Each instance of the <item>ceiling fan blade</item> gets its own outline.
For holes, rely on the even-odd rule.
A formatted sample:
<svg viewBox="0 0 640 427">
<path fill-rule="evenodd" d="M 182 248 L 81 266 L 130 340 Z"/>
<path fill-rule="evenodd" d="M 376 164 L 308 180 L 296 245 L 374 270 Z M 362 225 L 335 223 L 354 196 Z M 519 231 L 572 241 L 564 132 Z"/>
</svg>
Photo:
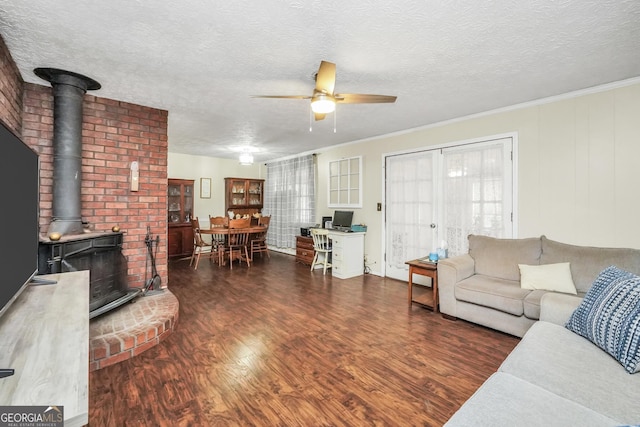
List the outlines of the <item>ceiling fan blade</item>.
<svg viewBox="0 0 640 427">
<path fill-rule="evenodd" d="M 323 61 L 322 60 L 317 74 L 316 75 L 316 83 L 315 90 L 327 94 L 333 94 L 335 85 L 336 73 L 336 66 L 334 63 Z"/>
<path fill-rule="evenodd" d="M 326 114 L 322 113 L 314 113 L 314 117 L 316 121 L 324 120 L 324 119 L 326 116 Z"/>
<path fill-rule="evenodd" d="M 301 95 L 253 95 L 250 97 L 255 98 L 266 98 L 285 99 L 309 99 L 313 98 L 311 96 Z"/>
<path fill-rule="evenodd" d="M 371 94 L 335 94 L 336 102 L 341 103 L 349 103 L 353 104 L 364 103 L 394 103 L 398 97 L 394 96 L 380 95 Z"/>
</svg>

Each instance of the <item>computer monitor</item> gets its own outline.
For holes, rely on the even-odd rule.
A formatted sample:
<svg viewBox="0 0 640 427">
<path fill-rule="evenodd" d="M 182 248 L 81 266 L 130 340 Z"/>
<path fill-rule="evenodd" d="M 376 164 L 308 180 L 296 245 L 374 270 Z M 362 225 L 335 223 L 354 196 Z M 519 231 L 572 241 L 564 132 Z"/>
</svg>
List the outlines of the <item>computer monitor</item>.
<svg viewBox="0 0 640 427">
<path fill-rule="evenodd" d="M 353 216 L 353 211 L 335 211 L 333 218 L 332 227 L 339 230 L 347 230 L 351 229 L 352 222 Z"/>
</svg>

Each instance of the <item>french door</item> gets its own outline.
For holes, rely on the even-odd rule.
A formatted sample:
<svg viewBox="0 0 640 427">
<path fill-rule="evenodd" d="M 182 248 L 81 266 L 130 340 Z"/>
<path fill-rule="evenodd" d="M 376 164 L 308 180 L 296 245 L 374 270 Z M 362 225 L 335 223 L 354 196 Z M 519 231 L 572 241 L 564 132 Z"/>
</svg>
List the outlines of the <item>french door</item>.
<svg viewBox="0 0 640 427">
<path fill-rule="evenodd" d="M 410 153 L 389 155 L 385 159 L 385 275 L 401 280 L 408 279 L 406 261 L 425 256 L 439 248 L 448 247 L 449 256 L 465 253 L 468 249 L 467 236 L 472 233 L 505 238 L 513 237 L 513 164 L 512 160 L 513 138 L 509 137 Z"/>
</svg>

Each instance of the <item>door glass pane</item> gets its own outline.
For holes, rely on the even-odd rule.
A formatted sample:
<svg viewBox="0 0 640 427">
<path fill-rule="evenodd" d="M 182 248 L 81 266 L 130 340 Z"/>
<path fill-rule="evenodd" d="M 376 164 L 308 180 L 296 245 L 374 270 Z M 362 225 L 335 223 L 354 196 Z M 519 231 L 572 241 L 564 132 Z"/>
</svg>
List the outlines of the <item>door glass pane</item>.
<svg viewBox="0 0 640 427">
<path fill-rule="evenodd" d="M 507 163 L 511 149 L 510 139 L 461 146 L 443 150 L 443 170 L 442 179 L 443 183 L 442 218 L 441 236 L 447 243 L 450 256 L 468 252 L 468 234 L 476 234 L 502 238 L 512 237 L 510 213 L 512 209 L 511 198 L 511 187 L 505 188 L 505 183 L 511 183 L 511 165 Z"/>
<path fill-rule="evenodd" d="M 407 270 L 406 261 L 426 256 L 434 248 L 434 230 L 430 227 L 434 220 L 434 207 L 433 203 L 434 185 L 434 158 L 432 152 L 423 152 L 407 155 L 388 157 L 386 163 L 386 275 L 401 280 L 407 280 Z M 418 283 L 422 280 L 416 277 Z"/>
</svg>

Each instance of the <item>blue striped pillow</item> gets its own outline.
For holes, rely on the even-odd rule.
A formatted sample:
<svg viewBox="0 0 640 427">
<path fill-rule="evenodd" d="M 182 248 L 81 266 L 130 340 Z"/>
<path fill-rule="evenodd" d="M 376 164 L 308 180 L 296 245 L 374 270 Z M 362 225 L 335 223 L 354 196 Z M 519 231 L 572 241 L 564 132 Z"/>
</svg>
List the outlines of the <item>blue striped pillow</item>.
<svg viewBox="0 0 640 427">
<path fill-rule="evenodd" d="M 635 373 L 640 371 L 640 277 L 629 272 L 620 269 L 614 266 L 610 266 L 601 272 L 579 306 L 573 313 L 566 324 L 566 328 L 589 340 L 612 356 L 622 364 L 627 372 Z"/>
</svg>

